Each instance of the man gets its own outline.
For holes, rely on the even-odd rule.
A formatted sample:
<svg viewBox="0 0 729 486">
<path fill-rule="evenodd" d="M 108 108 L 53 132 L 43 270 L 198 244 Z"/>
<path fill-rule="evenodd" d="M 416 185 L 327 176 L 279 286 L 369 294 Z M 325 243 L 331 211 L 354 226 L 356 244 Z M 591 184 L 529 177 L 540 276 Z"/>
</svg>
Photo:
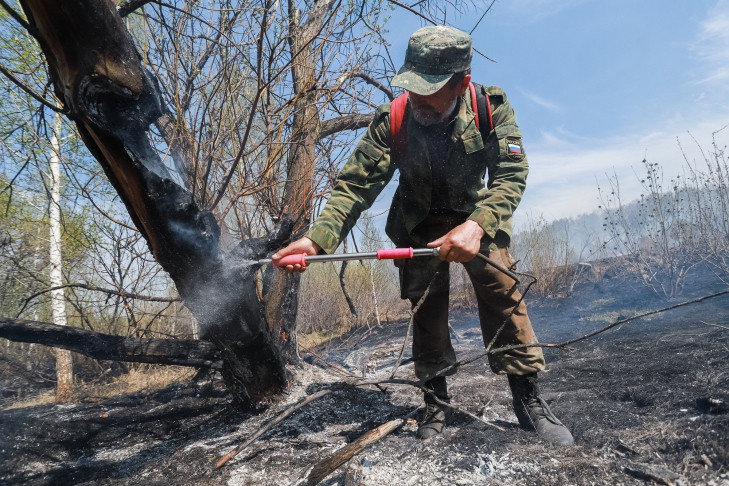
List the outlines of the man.
<svg viewBox="0 0 729 486">
<path fill-rule="evenodd" d="M 442 432 L 446 420 L 445 407 L 437 401 L 449 401 L 446 379 L 440 372 L 456 362 L 448 328 L 449 262 L 463 263 L 476 293 L 484 342 L 488 344 L 496 336 L 493 347 L 537 343 L 530 321 L 513 279 L 475 256 L 480 252 L 506 269 L 515 264 L 508 251 L 512 217 L 524 189 L 528 167 L 515 117 L 503 91 L 496 87 L 487 88 L 494 126 L 484 139 L 476 125 L 469 92 L 472 37 L 452 27 L 421 28 L 410 37 L 404 65 L 391 83 L 408 91 L 409 101 L 403 120 L 402 143 L 391 139 L 391 104 L 380 105 L 367 131 L 340 174 L 325 208 L 305 236 L 273 255 L 274 262 L 291 253 L 333 253 L 365 209 L 369 208 L 397 169 L 401 174 L 388 216 L 386 232 L 397 246 L 439 248 L 439 258 L 420 258 L 398 261 L 402 294 L 414 307 L 429 288 L 428 295 L 414 315 L 413 353 L 416 376 L 425 381 L 426 410 L 417 432 L 424 440 Z M 552 444 L 569 445 L 574 441 L 569 431 L 558 421 L 539 394 L 536 374 L 546 366 L 540 347 L 526 347 L 488 356 L 493 372 L 507 374 L 515 412 L 522 427 L 535 431 Z M 287 265 L 287 272 L 304 271 L 300 265 Z"/>
</svg>

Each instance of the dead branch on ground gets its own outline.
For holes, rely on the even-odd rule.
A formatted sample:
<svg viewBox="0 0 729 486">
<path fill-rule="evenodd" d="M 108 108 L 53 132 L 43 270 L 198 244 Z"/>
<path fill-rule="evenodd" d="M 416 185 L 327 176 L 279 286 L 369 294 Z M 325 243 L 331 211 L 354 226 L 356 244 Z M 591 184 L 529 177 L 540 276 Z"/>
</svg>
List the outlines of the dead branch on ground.
<svg viewBox="0 0 729 486">
<path fill-rule="evenodd" d="M 420 408 L 420 406 L 403 417 L 389 421 L 369 431 L 354 441 L 339 449 L 323 460 L 314 465 L 309 471 L 305 479 L 294 483 L 298 486 L 312 486 L 318 484 L 338 468 L 367 447 L 375 443 L 385 437 L 405 424 Z"/>
<path fill-rule="evenodd" d="M 246 441 L 221 458 L 216 463 L 216 468 L 220 468 L 240 452 L 251 444 L 274 426 L 281 422 L 293 413 L 308 404 L 330 393 L 333 389 L 329 388 L 317 392 L 304 398 L 291 407 L 286 410 L 279 415 L 254 434 Z"/>
</svg>

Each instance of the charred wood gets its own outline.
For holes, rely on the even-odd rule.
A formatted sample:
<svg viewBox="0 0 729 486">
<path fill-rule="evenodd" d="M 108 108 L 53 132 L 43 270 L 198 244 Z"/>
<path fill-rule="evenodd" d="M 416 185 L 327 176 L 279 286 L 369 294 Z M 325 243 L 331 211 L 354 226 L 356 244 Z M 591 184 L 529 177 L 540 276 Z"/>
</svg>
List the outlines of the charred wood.
<svg viewBox="0 0 729 486">
<path fill-rule="evenodd" d="M 305 479 L 296 484 L 301 485 L 312 486 L 318 484 L 337 469 L 369 446 L 377 442 L 405 424 L 408 418 L 412 417 L 420 408 L 416 408 L 405 417 L 391 420 L 369 431 L 354 441 L 339 449 L 313 466 L 308 472 Z"/>
<path fill-rule="evenodd" d="M 216 463 L 216 468 L 220 468 L 244 449 L 254 442 L 274 426 L 281 422 L 293 413 L 308 404 L 332 392 L 332 389 L 324 389 L 306 397 L 298 402 L 294 405 L 283 412 L 255 433 L 246 441 L 219 459 Z"/>
<path fill-rule="evenodd" d="M 222 369 L 221 352 L 211 343 L 206 341 L 140 338 L 130 338 L 100 333 L 83 329 L 42 322 L 4 318 L 0 318 L 0 337 L 13 341 L 39 344 L 69 350 L 99 360 L 123 361 L 217 369 Z"/>
</svg>

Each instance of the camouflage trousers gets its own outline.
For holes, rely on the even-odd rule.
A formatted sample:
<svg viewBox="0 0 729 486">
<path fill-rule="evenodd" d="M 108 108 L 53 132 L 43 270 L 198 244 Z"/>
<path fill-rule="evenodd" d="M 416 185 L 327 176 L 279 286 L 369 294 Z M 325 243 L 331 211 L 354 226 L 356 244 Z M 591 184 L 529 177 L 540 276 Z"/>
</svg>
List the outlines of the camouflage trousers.
<svg viewBox="0 0 729 486">
<path fill-rule="evenodd" d="M 413 353 L 416 377 L 425 379 L 456 362 L 455 352 L 451 343 L 448 318 L 450 275 L 448 262 L 442 262 L 438 259 L 425 257 L 398 261 L 402 299 L 409 299 L 414 309 L 429 287 L 428 295 L 415 312 L 413 320 Z M 524 302 L 518 303 L 521 296 L 512 279 L 477 257 L 463 264 L 475 291 L 482 333 L 485 346 L 493 339 L 500 327 L 505 326 L 495 339 L 492 349 L 504 346 L 537 342 Z M 542 371 L 546 366 L 540 347 L 529 347 L 489 355 L 489 363 L 493 372 L 521 375 Z M 515 263 L 508 251 L 508 235 L 497 235 L 496 241 L 485 238 L 480 252 L 506 268 L 511 268 Z M 421 229 L 421 237 L 412 242 L 414 246 L 421 246 L 446 233 L 455 224 L 448 224 L 444 231 L 442 222 L 438 221 Z"/>
</svg>

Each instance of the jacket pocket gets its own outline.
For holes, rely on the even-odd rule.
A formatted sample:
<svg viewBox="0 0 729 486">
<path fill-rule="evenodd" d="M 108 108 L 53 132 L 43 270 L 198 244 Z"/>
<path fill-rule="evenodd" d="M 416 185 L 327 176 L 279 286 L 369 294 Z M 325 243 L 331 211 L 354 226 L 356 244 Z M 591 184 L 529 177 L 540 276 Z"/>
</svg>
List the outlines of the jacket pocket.
<svg viewBox="0 0 729 486">
<path fill-rule="evenodd" d="M 476 132 L 463 139 L 464 149 L 465 153 L 468 155 L 481 150 L 485 147 L 480 133 Z"/>
</svg>

